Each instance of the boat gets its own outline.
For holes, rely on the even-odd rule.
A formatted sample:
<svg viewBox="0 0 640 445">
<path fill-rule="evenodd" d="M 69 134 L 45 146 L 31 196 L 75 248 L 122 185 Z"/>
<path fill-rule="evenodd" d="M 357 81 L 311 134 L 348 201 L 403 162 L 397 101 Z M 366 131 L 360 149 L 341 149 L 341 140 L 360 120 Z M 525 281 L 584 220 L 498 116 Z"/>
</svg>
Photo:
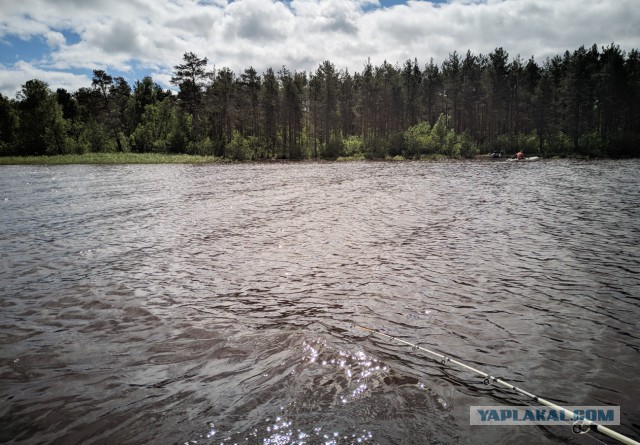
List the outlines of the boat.
<svg viewBox="0 0 640 445">
<path fill-rule="evenodd" d="M 530 162 L 539 161 L 540 159 L 540 157 L 535 156 L 533 157 L 528 157 L 519 159 L 515 158 L 508 158 L 507 161 L 522 162 Z"/>
</svg>

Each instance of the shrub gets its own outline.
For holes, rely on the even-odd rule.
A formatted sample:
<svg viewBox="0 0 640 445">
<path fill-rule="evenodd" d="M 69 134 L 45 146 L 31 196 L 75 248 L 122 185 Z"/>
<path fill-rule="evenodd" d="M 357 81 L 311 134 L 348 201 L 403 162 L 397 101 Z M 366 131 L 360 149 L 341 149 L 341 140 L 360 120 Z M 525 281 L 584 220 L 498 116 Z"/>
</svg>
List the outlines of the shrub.
<svg viewBox="0 0 640 445">
<path fill-rule="evenodd" d="M 355 157 L 363 154 L 364 150 L 364 142 L 361 136 L 353 135 L 343 140 L 343 152 L 346 157 Z"/>
<path fill-rule="evenodd" d="M 470 134 L 466 131 L 459 135 L 458 142 L 459 146 L 458 151 L 461 156 L 467 158 L 471 158 L 475 156 L 480 152 L 477 146 L 474 142 Z"/>
<path fill-rule="evenodd" d="M 611 136 L 609 140 L 607 152 L 609 156 L 618 157 L 634 157 L 640 156 L 640 135 L 630 131 L 621 131 Z"/>
<path fill-rule="evenodd" d="M 336 158 L 342 154 L 344 147 L 343 142 L 341 137 L 333 137 L 325 147 L 324 154 L 324 158 Z"/>
<path fill-rule="evenodd" d="M 573 145 L 571 138 L 560 130 L 550 136 L 547 140 L 545 146 L 545 154 L 551 154 L 556 155 L 565 156 L 572 151 Z"/>
<path fill-rule="evenodd" d="M 206 137 L 206 138 L 196 141 L 192 141 L 188 143 L 186 150 L 187 154 L 193 155 L 206 156 L 210 156 L 214 155 L 215 147 L 213 143 L 210 138 Z"/>
<path fill-rule="evenodd" d="M 598 131 L 596 131 L 580 136 L 578 143 L 579 147 L 578 153 L 582 155 L 596 157 L 602 156 L 604 146 L 603 141 Z"/>
<path fill-rule="evenodd" d="M 525 154 L 539 154 L 540 141 L 537 132 L 534 130 L 528 134 L 520 133 L 518 136 L 518 149 L 524 150 Z"/>
</svg>

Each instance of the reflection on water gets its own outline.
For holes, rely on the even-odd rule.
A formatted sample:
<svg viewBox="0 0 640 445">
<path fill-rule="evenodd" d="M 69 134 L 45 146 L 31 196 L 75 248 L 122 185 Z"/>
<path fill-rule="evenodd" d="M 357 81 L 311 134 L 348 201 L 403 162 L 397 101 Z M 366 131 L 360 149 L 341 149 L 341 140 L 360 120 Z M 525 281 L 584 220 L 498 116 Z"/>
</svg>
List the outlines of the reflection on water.
<svg viewBox="0 0 640 445">
<path fill-rule="evenodd" d="M 623 425 L 617 431 L 640 437 L 638 302 L 640 298 L 640 204 L 639 161 L 601 162 L 544 161 L 537 163 L 384 163 L 199 166 L 117 166 L 1 167 L 0 174 L 0 443 L 259 443 L 263 444 L 522 443 L 591 442 L 591 437 L 573 437 L 569 428 L 469 427 L 469 406 L 524 403 L 512 395 L 482 384 L 480 379 L 443 366 L 406 347 L 351 329 L 354 324 L 367 326 L 458 358 L 543 396 L 571 405 L 621 405 Z"/>
</svg>

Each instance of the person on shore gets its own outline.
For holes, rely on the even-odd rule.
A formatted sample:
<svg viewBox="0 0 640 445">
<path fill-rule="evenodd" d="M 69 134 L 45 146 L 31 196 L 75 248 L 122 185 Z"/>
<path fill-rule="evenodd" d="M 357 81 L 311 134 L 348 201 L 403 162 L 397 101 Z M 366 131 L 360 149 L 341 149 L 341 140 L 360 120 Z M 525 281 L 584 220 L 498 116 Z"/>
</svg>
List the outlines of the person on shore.
<svg viewBox="0 0 640 445">
<path fill-rule="evenodd" d="M 516 153 L 515 157 L 517 160 L 521 160 L 525 158 L 524 152 L 521 150 Z"/>
</svg>

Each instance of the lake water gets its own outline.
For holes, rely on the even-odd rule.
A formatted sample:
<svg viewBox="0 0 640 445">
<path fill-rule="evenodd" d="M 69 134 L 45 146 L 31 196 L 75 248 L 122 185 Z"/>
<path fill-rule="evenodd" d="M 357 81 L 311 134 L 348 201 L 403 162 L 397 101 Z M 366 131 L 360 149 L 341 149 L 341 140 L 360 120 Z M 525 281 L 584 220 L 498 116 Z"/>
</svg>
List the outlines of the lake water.
<svg viewBox="0 0 640 445">
<path fill-rule="evenodd" d="M 603 435 L 573 436 L 570 426 L 470 427 L 469 406 L 526 404 L 522 398 L 483 383 L 481 378 L 442 364 L 401 344 L 352 328 L 362 325 L 444 353 L 542 396 L 566 405 L 620 405 L 623 424 L 613 430 L 640 439 L 640 161 L 579 162 L 558 160 L 533 163 L 485 162 L 421 163 L 319 163 L 212 165 L 0 167 L 0 442 L 20 444 L 304 444 L 592 443 Z"/>
</svg>

